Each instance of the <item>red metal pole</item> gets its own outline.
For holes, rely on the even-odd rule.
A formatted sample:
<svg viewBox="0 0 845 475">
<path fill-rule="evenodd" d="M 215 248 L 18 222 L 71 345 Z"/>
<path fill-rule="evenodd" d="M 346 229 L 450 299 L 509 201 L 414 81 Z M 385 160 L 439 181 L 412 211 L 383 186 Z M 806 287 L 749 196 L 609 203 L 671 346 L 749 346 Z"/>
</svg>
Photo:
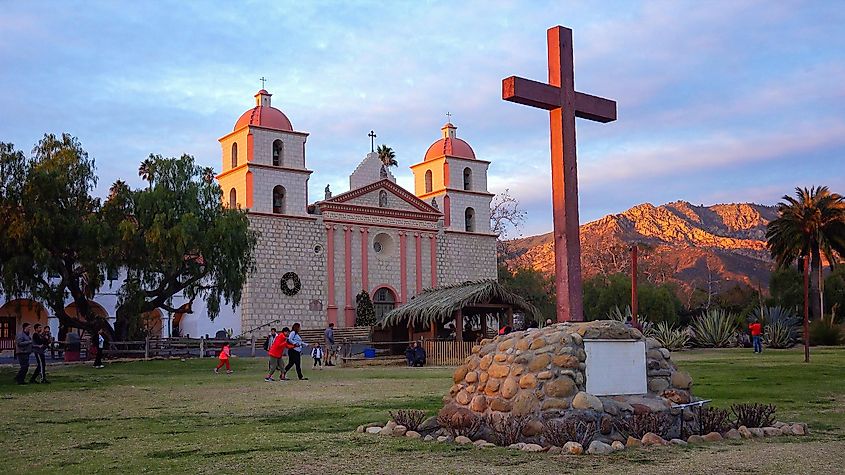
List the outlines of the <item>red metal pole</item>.
<svg viewBox="0 0 845 475">
<path fill-rule="evenodd" d="M 638 248 L 635 243 L 631 248 L 631 306 L 632 318 L 634 326 L 638 326 L 638 298 L 637 277 L 638 273 L 637 264 L 637 258 Z"/>
<path fill-rule="evenodd" d="M 809 345 L 809 272 L 810 256 L 805 254 L 804 259 L 804 319 L 803 326 L 805 354 L 805 362 L 810 362 Z"/>
</svg>

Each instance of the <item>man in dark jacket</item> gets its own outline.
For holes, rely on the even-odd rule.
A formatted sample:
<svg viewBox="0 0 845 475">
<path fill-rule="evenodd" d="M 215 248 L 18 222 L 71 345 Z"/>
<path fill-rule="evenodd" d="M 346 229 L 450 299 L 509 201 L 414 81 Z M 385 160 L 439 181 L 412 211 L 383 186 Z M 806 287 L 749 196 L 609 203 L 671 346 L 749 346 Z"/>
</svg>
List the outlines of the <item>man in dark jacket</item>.
<svg viewBox="0 0 845 475">
<path fill-rule="evenodd" d="M 425 366 L 426 362 L 426 354 L 425 350 L 421 345 L 417 345 L 415 349 L 415 357 L 414 366 L 420 367 Z"/>
<path fill-rule="evenodd" d="M 25 322 L 22 325 L 22 330 L 16 337 L 16 354 L 20 367 L 15 379 L 18 384 L 26 384 L 26 376 L 28 371 L 30 355 L 32 351 L 33 342 L 30 336 L 30 324 Z"/>
<path fill-rule="evenodd" d="M 42 327 L 37 323 L 33 325 L 32 342 L 33 353 L 36 360 L 37 366 L 29 381 L 31 383 L 36 383 L 36 382 L 48 384 L 49 382 L 46 378 L 46 365 L 45 352 L 50 341 L 45 336 Z"/>
</svg>

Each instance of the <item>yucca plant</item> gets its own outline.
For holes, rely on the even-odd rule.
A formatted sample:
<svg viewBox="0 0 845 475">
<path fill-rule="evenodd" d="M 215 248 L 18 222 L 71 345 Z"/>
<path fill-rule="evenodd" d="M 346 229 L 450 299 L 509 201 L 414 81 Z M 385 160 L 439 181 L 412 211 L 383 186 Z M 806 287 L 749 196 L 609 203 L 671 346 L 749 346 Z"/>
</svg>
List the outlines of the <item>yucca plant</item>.
<svg viewBox="0 0 845 475">
<path fill-rule="evenodd" d="M 632 317 L 632 311 L 630 306 L 626 306 L 624 310 L 621 310 L 618 306 L 614 306 L 607 314 L 605 318 L 609 320 L 613 320 L 623 322 L 623 323 L 627 321 L 628 317 Z M 652 337 L 654 332 L 654 325 L 644 316 L 638 314 L 638 322 L 642 329 L 643 336 Z"/>
<path fill-rule="evenodd" d="M 789 348 L 795 345 L 798 340 L 801 333 L 801 328 L 802 320 L 795 314 L 793 310 L 778 306 L 776 307 L 767 307 L 756 309 L 753 314 L 756 319 L 763 324 L 764 328 L 763 336 L 764 342 L 769 348 Z"/>
<path fill-rule="evenodd" d="M 673 351 L 683 349 L 689 342 L 689 334 L 685 328 L 677 328 L 665 321 L 663 322 L 659 322 L 655 325 L 652 337 L 659 341 L 662 346 Z"/>
<path fill-rule="evenodd" d="M 723 348 L 735 345 L 737 328 L 736 319 L 732 313 L 720 308 L 711 308 L 693 319 L 691 326 L 693 334 L 693 340 L 696 345 L 700 347 L 708 347 Z"/>
</svg>

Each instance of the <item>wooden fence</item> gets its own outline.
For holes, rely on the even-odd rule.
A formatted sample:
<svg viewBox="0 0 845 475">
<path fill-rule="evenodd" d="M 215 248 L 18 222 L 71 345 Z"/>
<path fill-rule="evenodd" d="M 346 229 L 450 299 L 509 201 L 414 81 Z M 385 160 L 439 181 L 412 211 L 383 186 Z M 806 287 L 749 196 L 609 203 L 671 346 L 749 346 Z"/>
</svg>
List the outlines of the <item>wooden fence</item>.
<svg viewBox="0 0 845 475">
<path fill-rule="evenodd" d="M 440 366 L 457 366 L 463 364 L 465 359 L 470 356 L 472 348 L 476 343 L 470 342 L 446 340 L 423 340 L 423 346 L 427 355 L 427 365 Z"/>
<path fill-rule="evenodd" d="M 247 347 L 251 349 L 251 356 L 255 356 L 256 340 L 252 339 L 241 338 L 237 339 L 201 339 L 173 337 L 175 338 L 148 338 L 144 340 L 108 342 L 108 347 L 103 353 L 108 356 L 119 357 L 153 358 L 158 357 L 215 357 L 222 347 L 227 344 L 234 348 L 239 347 Z"/>
</svg>

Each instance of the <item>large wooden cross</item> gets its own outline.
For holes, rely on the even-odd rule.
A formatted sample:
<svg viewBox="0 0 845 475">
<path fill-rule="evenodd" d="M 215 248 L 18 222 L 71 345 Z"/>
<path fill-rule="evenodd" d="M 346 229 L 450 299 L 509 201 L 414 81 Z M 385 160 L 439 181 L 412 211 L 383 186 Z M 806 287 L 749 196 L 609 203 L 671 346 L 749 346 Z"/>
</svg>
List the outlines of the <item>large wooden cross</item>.
<svg viewBox="0 0 845 475">
<path fill-rule="evenodd" d="M 557 26 L 547 30 L 549 80 L 548 84 L 512 76 L 503 80 L 503 99 L 509 101 L 548 110 L 550 115 L 552 188 L 554 232 L 556 297 L 557 322 L 583 320 L 583 307 L 579 229 L 575 117 L 602 122 L 616 121 L 616 105 L 615 101 L 575 91 L 572 37 L 572 30 L 561 26 Z"/>
</svg>

